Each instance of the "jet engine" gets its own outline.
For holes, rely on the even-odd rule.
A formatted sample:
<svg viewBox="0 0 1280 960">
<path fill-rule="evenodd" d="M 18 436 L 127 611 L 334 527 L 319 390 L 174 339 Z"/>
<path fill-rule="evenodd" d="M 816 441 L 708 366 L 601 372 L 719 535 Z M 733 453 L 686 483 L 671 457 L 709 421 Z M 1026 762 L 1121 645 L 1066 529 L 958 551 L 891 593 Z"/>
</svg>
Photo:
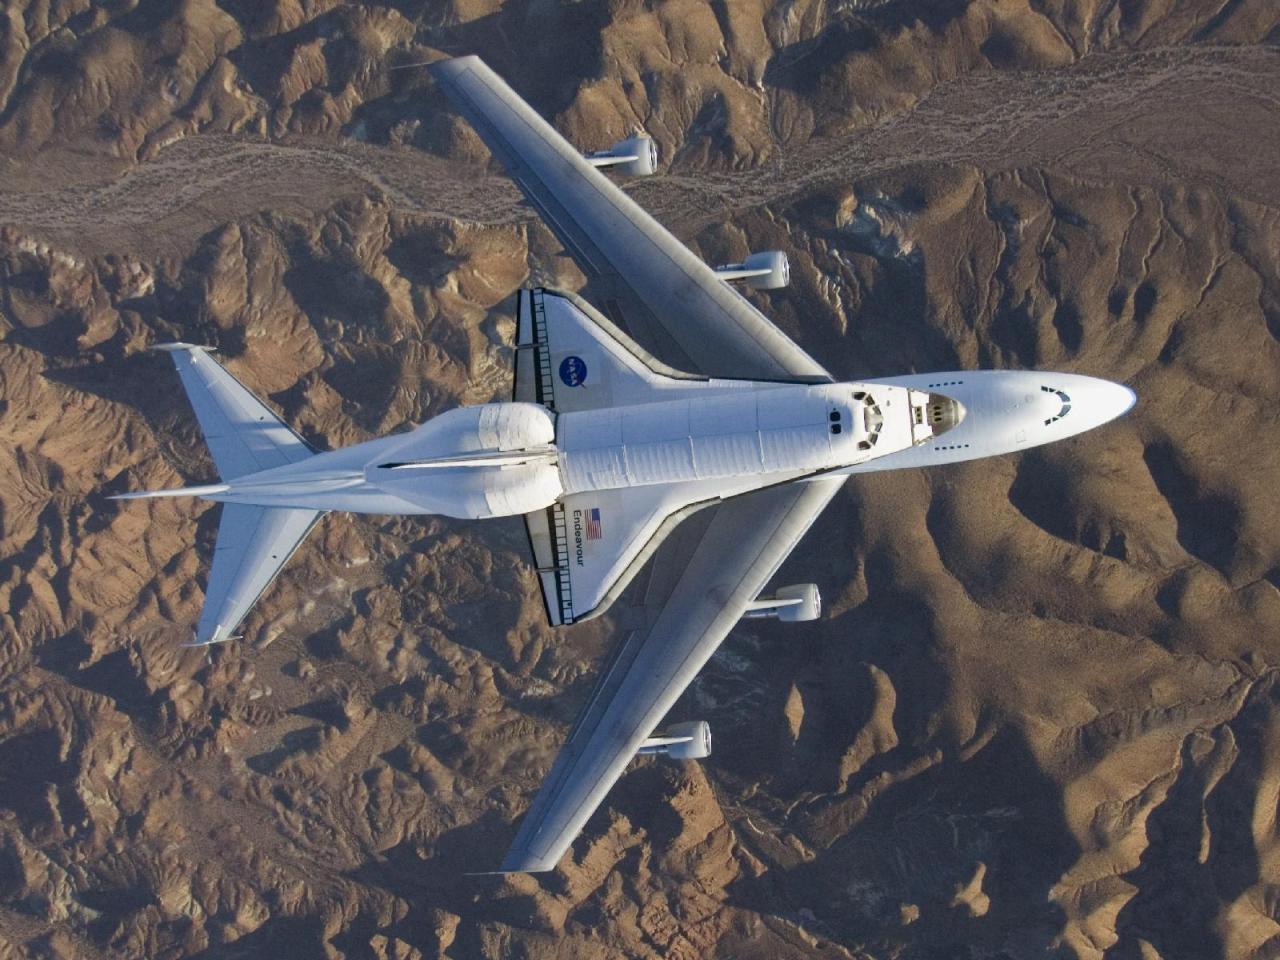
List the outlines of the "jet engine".
<svg viewBox="0 0 1280 960">
<path fill-rule="evenodd" d="M 659 735 L 646 739 L 638 750 L 638 754 L 664 754 L 672 759 L 683 760 L 703 759 L 711 754 L 711 734 L 709 724 L 704 721 L 693 721 L 676 724 Z"/>
<path fill-rule="evenodd" d="M 656 172 L 658 163 L 658 155 L 656 143 L 650 136 L 638 134 L 632 137 L 619 141 L 607 150 L 597 151 L 586 155 L 585 159 L 595 167 L 614 167 L 627 176 L 649 176 Z"/>
<path fill-rule="evenodd" d="M 715 268 L 715 272 L 720 278 L 728 281 L 743 280 L 754 288 L 768 290 L 783 288 L 789 285 L 789 260 L 782 251 L 767 251 L 748 255 L 741 263 L 721 265 Z"/>
<path fill-rule="evenodd" d="M 748 606 L 743 618 L 759 618 L 774 617 L 784 622 L 804 622 L 818 619 L 821 614 L 821 599 L 819 589 L 815 583 L 783 586 L 772 597 L 761 597 Z"/>
</svg>

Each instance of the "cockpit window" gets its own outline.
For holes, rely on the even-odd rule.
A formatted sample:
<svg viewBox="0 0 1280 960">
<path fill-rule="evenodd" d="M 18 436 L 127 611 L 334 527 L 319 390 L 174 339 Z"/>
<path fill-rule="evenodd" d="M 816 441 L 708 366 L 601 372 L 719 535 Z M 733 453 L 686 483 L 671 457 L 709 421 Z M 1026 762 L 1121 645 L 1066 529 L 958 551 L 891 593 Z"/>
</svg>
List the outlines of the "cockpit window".
<svg viewBox="0 0 1280 960">
<path fill-rule="evenodd" d="M 1065 391 L 1048 386 L 1041 385 L 1042 392 L 1055 394 L 1061 402 L 1061 408 L 1054 416 L 1049 418 L 1044 421 L 1044 425 L 1048 426 L 1068 415 L 1071 409 L 1071 400 L 1069 396 Z"/>
</svg>

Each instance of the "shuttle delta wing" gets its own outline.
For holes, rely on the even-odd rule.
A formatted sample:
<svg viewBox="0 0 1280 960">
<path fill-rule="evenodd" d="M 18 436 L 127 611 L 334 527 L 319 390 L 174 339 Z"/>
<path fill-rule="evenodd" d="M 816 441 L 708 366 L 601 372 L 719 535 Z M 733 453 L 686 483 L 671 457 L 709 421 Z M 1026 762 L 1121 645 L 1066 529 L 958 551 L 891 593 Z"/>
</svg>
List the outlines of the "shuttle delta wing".
<svg viewBox="0 0 1280 960">
<path fill-rule="evenodd" d="M 559 626 L 603 615 L 683 519 L 701 508 L 718 504 L 759 486 L 753 477 L 732 480 L 718 479 L 617 488 L 570 494 L 543 511 L 525 517 L 550 623 Z M 797 473 L 785 479 L 798 479 L 802 474 Z"/>
<path fill-rule="evenodd" d="M 569 624 L 602 614 L 681 520 L 700 507 L 715 501 L 714 493 L 700 503 L 688 500 L 687 484 L 613 489 L 570 495 L 538 514 L 525 518 L 550 624 Z"/>
<path fill-rule="evenodd" d="M 430 72 L 587 275 L 597 301 L 612 319 L 673 366 L 713 376 L 744 379 L 829 381 L 832 377 L 823 368 L 591 164 L 476 56 L 432 63 Z"/>
<path fill-rule="evenodd" d="M 702 517 L 710 516 L 704 530 L 689 532 L 697 547 L 681 542 L 676 550 L 661 550 L 653 566 L 641 616 L 644 624 L 631 631 L 608 663 L 522 823 L 515 840 L 500 869 L 505 872 L 537 872 L 553 869 L 578 833 L 649 736 L 813 522 L 843 484 L 843 476 L 777 486 L 740 496 L 688 521 L 696 527 Z"/>
<path fill-rule="evenodd" d="M 568 495 L 549 507 L 524 516 L 550 622 L 556 626 L 603 614 L 682 518 L 699 508 L 739 494 L 759 485 L 753 477 L 637 486 L 625 486 Z M 613 408 L 742 388 L 732 382 L 689 375 L 665 367 L 584 301 L 571 294 L 537 288 L 519 291 L 517 345 L 513 400 L 540 403 L 559 413 Z"/>
<path fill-rule="evenodd" d="M 671 399 L 683 391 L 701 388 L 709 382 L 705 377 L 683 373 L 663 365 L 585 301 L 573 294 L 541 288 L 519 290 L 517 305 L 517 337 L 513 401 L 541 403 L 558 413 L 562 413 Z"/>
</svg>

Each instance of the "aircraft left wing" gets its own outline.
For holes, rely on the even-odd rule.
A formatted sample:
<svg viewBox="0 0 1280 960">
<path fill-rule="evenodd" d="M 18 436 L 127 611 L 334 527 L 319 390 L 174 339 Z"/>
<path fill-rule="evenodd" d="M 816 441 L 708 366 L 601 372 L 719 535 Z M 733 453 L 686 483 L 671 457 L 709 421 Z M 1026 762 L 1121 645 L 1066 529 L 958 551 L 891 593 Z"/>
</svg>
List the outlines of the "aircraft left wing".
<svg viewBox="0 0 1280 960">
<path fill-rule="evenodd" d="M 601 676 L 529 810 L 501 867 L 502 872 L 538 872 L 553 869 L 597 806 L 662 719 L 844 482 L 845 477 L 831 477 L 768 488 L 732 499 L 703 512 L 711 518 L 702 531 L 688 530 L 698 541 L 695 549 L 657 557 L 642 610 L 643 625 L 628 633 Z M 684 522 L 680 532 L 699 522 L 697 517 Z"/>
<path fill-rule="evenodd" d="M 604 311 L 670 365 L 718 377 L 745 379 L 831 381 L 827 371 L 590 163 L 475 55 L 432 63 L 429 71 L 586 274 Z"/>
</svg>

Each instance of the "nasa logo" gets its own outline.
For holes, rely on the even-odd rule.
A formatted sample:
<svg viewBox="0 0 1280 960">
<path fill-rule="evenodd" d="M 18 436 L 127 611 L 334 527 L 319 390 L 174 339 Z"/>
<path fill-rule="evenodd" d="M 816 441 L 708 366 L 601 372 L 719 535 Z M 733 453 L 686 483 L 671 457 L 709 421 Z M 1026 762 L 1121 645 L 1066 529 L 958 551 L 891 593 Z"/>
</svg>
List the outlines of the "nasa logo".
<svg viewBox="0 0 1280 960">
<path fill-rule="evenodd" d="M 568 356 L 561 363 L 559 369 L 559 376 L 563 383 L 570 387 L 577 387 L 583 385 L 587 376 L 587 367 L 584 361 L 579 356 Z"/>
</svg>

